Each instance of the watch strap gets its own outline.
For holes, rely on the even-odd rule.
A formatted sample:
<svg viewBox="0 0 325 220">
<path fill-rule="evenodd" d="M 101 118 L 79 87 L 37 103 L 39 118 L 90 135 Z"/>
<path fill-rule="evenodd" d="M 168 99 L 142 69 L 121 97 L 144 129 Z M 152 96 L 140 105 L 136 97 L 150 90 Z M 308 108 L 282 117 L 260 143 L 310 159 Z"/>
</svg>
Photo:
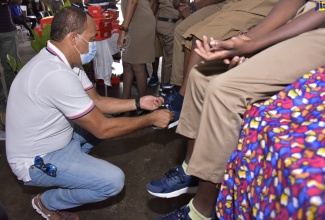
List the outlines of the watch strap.
<svg viewBox="0 0 325 220">
<path fill-rule="evenodd" d="M 137 111 L 141 111 L 142 109 L 140 105 L 140 100 L 141 99 L 137 98 L 135 100 L 136 109 Z"/>
</svg>

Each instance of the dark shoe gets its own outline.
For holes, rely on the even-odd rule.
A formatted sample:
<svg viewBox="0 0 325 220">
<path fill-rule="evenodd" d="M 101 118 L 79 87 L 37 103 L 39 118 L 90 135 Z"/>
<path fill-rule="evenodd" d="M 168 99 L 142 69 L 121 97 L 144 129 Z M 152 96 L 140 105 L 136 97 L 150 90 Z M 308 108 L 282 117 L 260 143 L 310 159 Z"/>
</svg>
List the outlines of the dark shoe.
<svg viewBox="0 0 325 220">
<path fill-rule="evenodd" d="M 155 75 L 151 77 L 148 83 L 148 86 L 152 87 L 157 85 L 159 83 L 159 79 L 157 75 Z"/>
<path fill-rule="evenodd" d="M 172 88 L 169 93 L 165 96 L 164 97 L 164 105 L 170 105 L 170 104 L 175 98 L 178 92 L 176 89 Z"/>
<path fill-rule="evenodd" d="M 176 197 L 182 194 L 187 193 L 195 193 L 199 182 L 198 178 L 190 175 L 186 175 L 182 167 L 183 166 L 176 166 L 178 167 L 172 169 L 167 172 L 163 178 L 149 182 L 146 187 L 149 193 L 155 196 L 163 198 L 169 198 Z"/>
<path fill-rule="evenodd" d="M 181 208 L 165 215 L 156 219 L 157 220 L 191 220 L 191 218 L 189 216 L 190 209 L 188 205 L 186 205 Z"/>
<path fill-rule="evenodd" d="M 79 220 L 79 217 L 75 214 L 69 212 L 55 211 L 47 210 L 49 209 L 45 208 L 41 201 L 41 197 L 39 196 L 42 194 L 38 194 L 37 196 L 32 199 L 32 205 L 35 210 L 43 217 L 48 220 Z"/>
</svg>

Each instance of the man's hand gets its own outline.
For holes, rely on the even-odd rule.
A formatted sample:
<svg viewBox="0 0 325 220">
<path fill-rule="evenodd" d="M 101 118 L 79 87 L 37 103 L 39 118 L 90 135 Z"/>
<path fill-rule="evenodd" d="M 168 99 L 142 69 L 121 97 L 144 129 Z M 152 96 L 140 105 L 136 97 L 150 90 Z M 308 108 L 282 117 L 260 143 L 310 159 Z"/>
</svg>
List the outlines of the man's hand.
<svg viewBox="0 0 325 220">
<path fill-rule="evenodd" d="M 140 100 L 140 106 L 142 109 L 149 110 L 155 110 L 159 108 L 164 102 L 164 99 L 162 97 L 148 96 L 142 96 Z"/>
<path fill-rule="evenodd" d="M 153 121 L 153 125 L 162 128 L 167 128 L 168 124 L 173 120 L 174 114 L 168 110 L 166 109 L 159 109 L 161 110 L 157 110 L 151 113 Z"/>
<path fill-rule="evenodd" d="M 198 40 L 196 41 L 197 47 L 195 50 L 196 53 L 204 59 L 208 61 L 219 59 L 233 58 L 235 56 L 247 56 L 255 52 L 254 49 L 253 45 L 248 37 L 245 36 L 245 38 L 240 35 L 234 37 L 229 40 L 223 41 L 213 39 L 215 38 L 210 38 L 210 42 L 208 42 L 208 40 L 206 36 L 203 37 L 203 42 L 202 42 Z"/>
</svg>

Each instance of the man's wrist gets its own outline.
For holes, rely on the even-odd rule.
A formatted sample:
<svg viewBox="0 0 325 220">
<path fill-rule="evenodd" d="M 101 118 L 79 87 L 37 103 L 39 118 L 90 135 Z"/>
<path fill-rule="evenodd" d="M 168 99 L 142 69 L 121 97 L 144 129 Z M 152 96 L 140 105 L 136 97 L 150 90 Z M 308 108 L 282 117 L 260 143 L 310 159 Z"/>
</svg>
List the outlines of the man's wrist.
<svg viewBox="0 0 325 220">
<path fill-rule="evenodd" d="M 138 98 L 136 98 L 135 101 L 136 110 L 138 111 L 142 111 L 141 104 L 140 103 L 140 99 Z"/>
</svg>

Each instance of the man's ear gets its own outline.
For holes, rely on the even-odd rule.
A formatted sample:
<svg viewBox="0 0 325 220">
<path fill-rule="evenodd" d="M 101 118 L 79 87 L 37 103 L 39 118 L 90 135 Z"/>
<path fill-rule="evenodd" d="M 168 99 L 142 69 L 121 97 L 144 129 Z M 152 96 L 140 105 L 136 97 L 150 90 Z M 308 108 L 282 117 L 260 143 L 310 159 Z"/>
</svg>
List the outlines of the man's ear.
<svg viewBox="0 0 325 220">
<path fill-rule="evenodd" d="M 72 44 L 70 45 L 75 46 L 76 45 L 77 37 L 78 34 L 76 32 L 72 32 L 66 35 L 68 36 L 66 36 L 67 40 Z"/>
</svg>

